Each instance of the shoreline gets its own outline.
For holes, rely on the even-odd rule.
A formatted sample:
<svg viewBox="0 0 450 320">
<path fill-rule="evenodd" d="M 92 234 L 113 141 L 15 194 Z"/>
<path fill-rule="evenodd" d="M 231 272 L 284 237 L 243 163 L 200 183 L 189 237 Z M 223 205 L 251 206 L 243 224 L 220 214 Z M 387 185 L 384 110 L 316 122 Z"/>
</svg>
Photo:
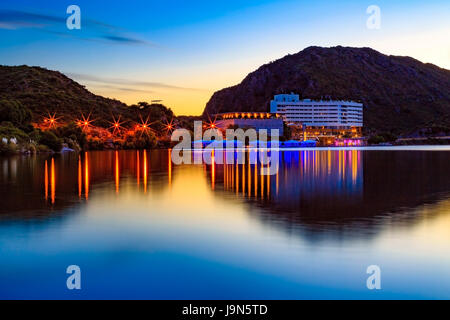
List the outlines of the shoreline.
<svg viewBox="0 0 450 320">
<path fill-rule="evenodd" d="M 300 147 L 294 147 L 268 148 L 234 148 L 233 152 L 254 151 L 266 150 L 286 152 L 287 151 L 337 151 L 346 150 L 369 151 L 450 151 L 450 144 L 448 145 L 393 145 L 389 146 L 383 145 L 359 146 L 345 146 L 340 147 L 334 146 Z M 154 150 L 170 150 L 173 148 L 154 148 L 150 149 L 106 149 L 100 150 L 96 149 L 86 150 L 68 150 L 57 152 L 50 151 L 28 152 L 4 153 L 0 153 L 0 156 L 10 156 L 21 155 L 25 156 L 42 155 L 59 155 L 71 153 L 79 154 L 85 152 L 96 152 L 119 151 L 131 151 Z M 200 149 L 191 148 L 189 149 L 183 149 L 183 150 L 196 152 L 207 151 L 212 151 L 204 148 Z M 221 150 L 226 151 L 226 148 Z M 217 149 L 214 151 L 221 151 Z"/>
</svg>

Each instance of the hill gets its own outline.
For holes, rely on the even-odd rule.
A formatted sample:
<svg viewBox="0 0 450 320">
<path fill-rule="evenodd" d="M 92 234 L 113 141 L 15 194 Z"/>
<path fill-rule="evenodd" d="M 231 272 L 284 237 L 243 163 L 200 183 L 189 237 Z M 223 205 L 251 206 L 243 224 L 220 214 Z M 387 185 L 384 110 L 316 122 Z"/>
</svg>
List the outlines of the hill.
<svg viewBox="0 0 450 320">
<path fill-rule="evenodd" d="M 37 147 L 41 144 L 58 151 L 62 142 L 70 146 L 81 147 L 92 149 L 111 148 L 136 148 L 154 146 L 156 137 L 160 141 L 165 139 L 164 123 L 174 120 L 175 116 L 170 109 L 161 104 L 150 104 L 143 102 L 129 106 L 117 100 L 105 98 L 89 92 L 86 88 L 57 71 L 48 70 L 40 67 L 18 66 L 0 66 L 0 140 L 10 141 L 11 138 L 18 139 L 22 150 L 28 151 Z M 154 129 L 146 135 L 133 135 L 136 125 L 144 122 L 152 125 L 142 126 L 145 130 Z M 44 132 L 48 127 L 45 117 L 55 114 L 58 120 L 56 126 L 50 127 L 52 132 Z M 89 116 L 92 121 L 83 130 L 77 127 L 78 119 Z M 111 133 L 112 120 L 120 118 L 121 130 Z M 17 149 L 10 143 L 6 146 L 4 142 L 0 147 L 0 153 Z"/>
<path fill-rule="evenodd" d="M 88 114 L 92 111 L 94 117 L 101 119 L 109 119 L 112 113 L 122 113 L 127 112 L 127 105 L 119 101 L 105 98 L 94 94 L 90 92 L 83 86 L 77 83 L 59 72 L 53 71 L 38 67 L 18 66 L 0 66 L 0 100 L 13 100 L 18 101 L 32 111 L 33 121 L 39 121 L 43 116 L 47 116 L 49 111 L 63 117 L 66 120 L 73 120 L 79 117 L 81 113 Z"/>
<path fill-rule="evenodd" d="M 268 111 L 270 101 L 275 94 L 295 92 L 306 98 L 316 99 L 327 98 L 361 101 L 365 104 L 364 121 L 366 133 L 388 131 L 398 134 L 413 134 L 425 128 L 438 127 L 445 131 L 450 127 L 450 71 L 431 64 L 425 64 L 410 57 L 388 56 L 369 48 L 338 47 L 328 48 L 310 47 L 296 54 L 286 56 L 280 59 L 262 66 L 250 74 L 238 85 L 221 90 L 213 94 L 205 109 L 204 115 L 233 111 Z"/>
</svg>

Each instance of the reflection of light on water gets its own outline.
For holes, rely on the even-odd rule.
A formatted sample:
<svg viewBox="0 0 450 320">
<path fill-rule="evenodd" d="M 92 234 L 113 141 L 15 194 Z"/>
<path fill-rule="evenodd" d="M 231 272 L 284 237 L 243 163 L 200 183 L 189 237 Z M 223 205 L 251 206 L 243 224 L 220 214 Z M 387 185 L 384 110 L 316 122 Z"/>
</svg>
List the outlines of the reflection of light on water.
<svg viewBox="0 0 450 320">
<path fill-rule="evenodd" d="M 362 170 L 360 152 L 356 150 L 322 151 L 309 150 L 295 151 L 284 151 L 282 155 L 283 161 L 277 165 L 276 175 L 272 176 L 260 174 L 263 168 L 269 171 L 270 163 L 263 165 L 251 163 L 259 158 L 256 152 L 248 151 L 248 155 L 244 155 L 246 163 L 240 164 L 236 161 L 232 164 L 217 164 L 220 156 L 215 149 L 211 154 L 211 166 L 204 165 L 203 169 L 208 179 L 212 190 L 217 190 L 219 185 L 221 190 L 229 190 L 235 194 L 250 198 L 271 199 L 284 198 L 289 193 L 301 191 L 302 194 L 319 193 L 323 190 L 333 190 L 333 193 L 362 193 Z M 120 151 L 113 151 L 113 161 L 108 168 L 114 172 L 113 183 L 116 194 L 123 190 L 123 183 L 127 184 L 125 180 L 120 181 L 128 171 L 134 172 L 137 189 L 139 189 L 143 178 L 144 193 L 148 191 L 150 180 L 150 164 L 147 150 L 143 150 L 143 159 L 140 158 L 141 152 L 137 151 L 130 152 L 126 158 L 120 158 Z M 84 159 L 79 155 L 75 166 L 77 174 L 78 190 L 78 199 L 82 197 L 83 179 L 85 186 L 85 200 L 89 198 L 91 174 L 90 170 L 95 170 L 94 175 L 103 168 L 107 167 L 106 163 L 97 165 L 97 153 L 92 153 L 85 152 Z M 52 199 L 51 188 L 56 189 L 55 162 L 53 158 L 52 163 L 45 162 L 45 199 Z M 173 167 L 171 156 L 172 150 L 167 150 L 167 158 L 162 154 L 164 159 L 161 164 L 165 170 L 167 179 L 165 183 L 168 187 L 172 186 Z M 92 160 L 95 167 L 91 168 Z M 256 155 L 256 159 L 251 158 Z M 219 180 L 223 177 L 223 182 Z"/>
<path fill-rule="evenodd" d="M 88 152 L 85 152 L 85 197 L 87 201 L 89 197 L 89 157 Z"/>
<path fill-rule="evenodd" d="M 45 161 L 45 168 L 44 172 L 45 176 L 44 180 L 45 194 L 45 200 L 48 200 L 48 163 L 46 159 Z"/>
<path fill-rule="evenodd" d="M 353 184 L 355 184 L 357 179 L 358 167 L 358 155 L 356 150 L 352 150 L 351 152 L 352 170 L 352 180 Z"/>
<path fill-rule="evenodd" d="M 264 176 L 260 175 L 259 177 L 260 189 L 260 195 L 261 199 L 264 199 Z"/>
<path fill-rule="evenodd" d="M 332 151 L 328 150 L 327 155 L 327 168 L 328 170 L 327 171 L 329 176 L 331 173 L 331 152 Z"/>
<path fill-rule="evenodd" d="M 82 171 L 81 156 L 79 156 L 78 159 L 78 193 L 79 199 L 81 199 L 82 191 Z"/>
<path fill-rule="evenodd" d="M 271 179 L 271 175 L 267 175 L 267 194 L 270 199 L 270 191 Z M 270 172 L 270 165 L 268 162 L 267 167 L 267 172 Z"/>
<path fill-rule="evenodd" d="M 144 195 L 136 190 L 136 171 L 129 169 L 143 161 L 133 159 L 137 151 L 119 152 L 121 174 L 120 197 L 115 195 L 114 166 L 113 152 L 102 153 L 90 152 L 88 158 L 91 176 L 91 199 L 87 205 L 72 206 L 56 215 L 35 222 L 25 218 L 22 223 L 7 223 L 2 225 L 2 230 L 5 252 L 2 256 L 2 265 L 9 275 L 21 262 L 25 267 L 40 252 L 48 253 L 46 259 L 37 259 L 38 267 L 42 281 L 30 283 L 20 278 L 15 282 L 24 285 L 18 289 L 37 288 L 36 294 L 41 294 L 42 283 L 54 278 L 52 265 L 62 259 L 75 260 L 89 247 L 89 263 L 93 277 L 99 278 L 99 293 L 106 293 L 110 288 L 101 284 L 103 267 L 115 255 L 133 259 L 122 259 L 125 267 L 112 271 L 122 278 L 129 276 L 129 270 L 140 271 L 125 284 L 117 287 L 118 292 L 130 292 L 142 285 L 142 277 L 149 268 L 162 275 L 161 290 L 184 282 L 183 275 L 169 267 L 177 260 L 180 269 L 192 269 L 195 282 L 204 280 L 204 267 L 215 261 L 219 273 L 228 279 L 234 279 L 233 288 L 239 288 L 251 272 L 267 291 L 252 291 L 253 294 L 287 293 L 285 283 L 289 282 L 293 292 L 301 297 L 312 287 L 320 299 L 336 292 L 350 298 L 367 297 L 364 283 L 356 279 L 353 283 L 354 275 L 366 271 L 360 265 L 374 261 L 390 271 L 391 289 L 384 297 L 391 298 L 392 292 L 406 298 L 426 292 L 428 297 L 448 297 L 449 256 L 444 254 L 449 250 L 449 215 L 450 203 L 441 201 L 438 206 L 425 203 L 407 220 L 404 213 L 396 215 L 392 221 L 381 221 L 382 217 L 365 216 L 363 210 L 384 200 L 394 188 L 384 188 L 384 178 L 391 174 L 403 181 L 397 185 L 406 192 L 414 191 L 414 184 L 423 184 L 434 188 L 416 194 L 425 196 L 431 191 L 448 188 L 448 183 L 441 181 L 440 185 L 424 179 L 428 172 L 433 180 L 439 174 L 438 161 L 428 162 L 414 167 L 428 170 L 418 179 L 411 175 L 412 183 L 405 182 L 397 172 L 380 171 L 376 157 L 369 162 L 366 154 L 349 152 L 345 175 L 339 179 L 339 154 L 334 152 L 318 151 L 316 164 L 319 174 L 312 170 L 313 153 L 302 157 L 298 151 L 288 154 L 293 160 L 280 163 L 280 171 L 277 177 L 270 177 L 271 201 L 281 200 L 276 203 L 265 201 L 264 205 L 236 198 L 233 191 L 224 194 L 221 189 L 221 164 L 214 167 L 215 192 L 211 192 L 207 179 L 212 178 L 211 172 L 205 176 L 200 166 L 174 166 L 172 192 L 167 192 L 167 151 L 152 152 L 152 173 L 149 177 L 149 193 Z M 76 200 L 77 156 L 71 156 L 69 164 L 61 155 L 53 160 L 58 168 L 58 203 L 63 207 L 63 195 Z M 323 202 L 336 203 L 347 204 L 340 211 L 350 207 L 350 218 L 362 218 L 370 223 L 359 222 L 351 225 L 337 220 L 329 224 L 321 224 L 322 219 L 311 215 L 303 219 L 305 212 L 318 213 Z M 258 186 L 259 166 L 246 165 L 238 169 L 251 185 L 244 191 L 252 195 Z M 365 207 L 354 192 L 362 189 L 362 163 L 363 158 L 367 182 L 374 185 L 363 199 Z M 42 177 L 39 173 L 32 190 L 40 196 L 37 206 L 42 206 Z M 417 286 L 408 285 L 409 276 L 425 271 Z M 412 198 L 400 204 L 415 206 L 422 201 Z M 17 168 L 29 176 L 34 173 L 31 166 Z M 84 163 L 78 162 L 78 178 L 83 178 Z M 14 199 L 17 204 L 29 195 L 20 193 Z M 227 182 L 233 166 L 225 166 Z M 279 197 L 272 192 L 279 181 Z M 279 283 L 282 278 L 282 290 L 269 284 Z M 331 218 L 340 212 L 335 211 L 324 218 Z M 440 156 L 438 160 L 448 160 L 448 156 Z M 24 179 L 23 186 L 27 188 L 29 181 Z M 338 270 L 331 277 L 329 270 Z M 201 261 L 200 267 L 191 263 Z M 51 179 L 47 168 L 47 180 Z M 220 158 L 216 151 L 215 160 Z M 416 163 L 422 160 L 416 156 Z M 333 276 L 340 281 L 333 282 Z"/>
<path fill-rule="evenodd" d="M 118 151 L 115 151 L 115 181 L 116 193 L 119 193 L 120 175 L 119 160 Z"/>
<path fill-rule="evenodd" d="M 168 178 L 169 188 L 172 184 L 172 161 L 171 159 L 172 149 L 169 149 L 168 152 Z"/>
<path fill-rule="evenodd" d="M 147 161 L 147 152 L 148 151 L 144 150 L 143 159 L 143 177 L 144 191 L 146 194 L 147 190 L 147 177 L 148 173 L 147 170 L 148 166 Z"/>
<path fill-rule="evenodd" d="M 248 189 L 247 191 L 249 199 L 251 196 L 251 172 L 250 159 L 250 155 L 249 153 L 248 169 L 247 167 L 248 173 Z"/>
<path fill-rule="evenodd" d="M 257 170 L 257 166 L 255 163 L 254 168 L 254 181 L 255 187 L 254 196 L 257 197 L 258 195 L 258 185 L 257 181 L 258 179 Z"/>
<path fill-rule="evenodd" d="M 240 164 L 239 167 L 240 167 L 239 172 L 240 172 L 239 177 L 240 189 L 240 193 L 242 193 L 242 195 L 245 195 L 245 190 L 246 182 L 245 184 L 246 174 L 246 168 L 245 164 Z"/>
<path fill-rule="evenodd" d="M 136 151 L 136 160 L 137 158 L 136 162 L 137 182 L 138 189 L 139 189 L 140 183 L 140 155 L 139 151 Z"/>
<path fill-rule="evenodd" d="M 362 193 L 362 167 L 359 150 L 341 150 L 334 152 L 327 150 L 303 150 L 301 151 L 285 151 L 282 155 L 284 161 L 278 164 L 275 176 L 259 174 L 263 166 L 269 172 L 270 163 L 263 165 L 254 165 L 250 164 L 251 151 L 246 159 L 248 163 L 242 164 L 235 163 L 228 165 L 223 165 L 223 189 L 232 191 L 237 195 L 266 199 L 283 197 L 294 192 L 291 186 L 299 186 L 295 189 L 300 189 L 308 195 L 318 191 L 317 195 L 321 194 L 322 190 L 333 190 L 333 194 L 346 193 Z M 212 169 L 209 178 L 214 178 L 213 185 L 216 190 L 217 171 L 219 166 L 215 165 Z M 215 158 L 219 157 L 216 150 Z"/>
<path fill-rule="evenodd" d="M 236 171 L 235 180 L 236 190 L 236 194 L 239 194 L 239 165 L 236 160 Z"/>
<path fill-rule="evenodd" d="M 55 197 L 56 187 L 55 169 L 54 158 L 52 158 L 51 167 L 51 182 L 50 180 L 51 186 L 51 201 L 53 205 L 55 202 Z"/>
<path fill-rule="evenodd" d="M 216 189 L 215 188 L 215 152 L 213 149 L 211 156 L 211 182 L 212 190 Z M 169 156 L 169 162 L 171 162 L 170 157 L 170 153 Z"/>
<path fill-rule="evenodd" d="M 278 197 L 279 185 L 279 163 L 277 163 L 277 167 L 276 180 L 276 194 Z"/>
</svg>

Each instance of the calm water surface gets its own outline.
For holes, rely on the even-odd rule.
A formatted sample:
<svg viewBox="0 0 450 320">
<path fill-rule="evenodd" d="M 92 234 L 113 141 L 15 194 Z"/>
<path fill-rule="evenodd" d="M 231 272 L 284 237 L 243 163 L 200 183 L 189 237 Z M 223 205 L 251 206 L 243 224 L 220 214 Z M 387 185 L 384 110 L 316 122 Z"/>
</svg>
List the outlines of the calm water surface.
<svg viewBox="0 0 450 320">
<path fill-rule="evenodd" d="M 95 152 L 49 156 L 24 156 L 0 157 L 0 298 L 73 298 L 227 299 L 374 298 L 450 298 L 450 149 L 432 147 L 409 150 L 304 150 L 282 152 L 278 174 L 269 178 L 260 176 L 254 165 L 172 165 L 169 150 L 144 151 Z M 366 288 L 366 267 L 376 264 L 382 269 L 382 290 L 371 291 Z M 79 265 L 82 273 L 82 291 L 69 291 L 66 287 L 68 265 Z"/>
</svg>

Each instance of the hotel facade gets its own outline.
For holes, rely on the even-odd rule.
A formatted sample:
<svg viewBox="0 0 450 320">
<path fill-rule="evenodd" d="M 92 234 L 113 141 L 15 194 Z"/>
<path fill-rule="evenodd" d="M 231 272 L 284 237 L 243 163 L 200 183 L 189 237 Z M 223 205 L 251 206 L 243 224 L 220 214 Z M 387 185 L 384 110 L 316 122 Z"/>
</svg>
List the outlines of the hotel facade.
<svg viewBox="0 0 450 320">
<path fill-rule="evenodd" d="M 281 116 L 285 123 L 292 128 L 294 138 L 306 140 L 312 139 L 319 140 L 323 140 L 324 144 L 334 144 L 336 139 L 351 138 L 360 138 L 362 134 L 363 120 L 363 104 L 351 101 L 318 101 L 307 99 L 300 100 L 299 95 L 295 94 L 280 94 L 275 96 L 270 105 L 270 112 Z"/>
<path fill-rule="evenodd" d="M 223 113 L 214 115 L 217 119 L 216 124 L 217 127 L 222 130 L 233 127 L 242 128 L 252 128 L 259 132 L 261 130 L 267 130 L 269 135 L 270 135 L 272 129 L 278 130 L 281 137 L 284 133 L 283 128 L 283 119 L 278 115 L 270 113 L 264 112 L 231 112 L 227 113 Z"/>
</svg>

